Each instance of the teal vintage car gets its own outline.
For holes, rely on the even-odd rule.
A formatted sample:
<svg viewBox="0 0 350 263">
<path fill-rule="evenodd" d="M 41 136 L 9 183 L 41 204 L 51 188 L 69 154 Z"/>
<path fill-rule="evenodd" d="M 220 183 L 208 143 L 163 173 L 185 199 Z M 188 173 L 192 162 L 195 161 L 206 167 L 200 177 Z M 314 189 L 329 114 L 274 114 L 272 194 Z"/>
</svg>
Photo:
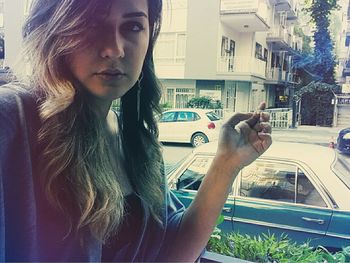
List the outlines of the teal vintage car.
<svg viewBox="0 0 350 263">
<path fill-rule="evenodd" d="M 316 145 L 295 143 L 274 142 L 270 148 L 257 160 L 242 170 L 236 179 L 222 212 L 225 220 L 219 227 L 226 232 L 232 231 L 250 235 L 258 235 L 262 233 L 273 233 L 279 237 L 283 232 L 291 239 L 299 243 L 311 240 L 311 245 L 316 246 L 320 245 L 332 250 L 337 250 L 350 245 L 350 166 L 345 157 L 339 156 L 334 149 Z M 168 175 L 169 186 L 179 199 L 187 206 L 191 203 L 196 194 L 202 179 L 206 173 L 214 157 L 216 150 L 216 142 L 206 144 L 197 148 Z"/>
</svg>

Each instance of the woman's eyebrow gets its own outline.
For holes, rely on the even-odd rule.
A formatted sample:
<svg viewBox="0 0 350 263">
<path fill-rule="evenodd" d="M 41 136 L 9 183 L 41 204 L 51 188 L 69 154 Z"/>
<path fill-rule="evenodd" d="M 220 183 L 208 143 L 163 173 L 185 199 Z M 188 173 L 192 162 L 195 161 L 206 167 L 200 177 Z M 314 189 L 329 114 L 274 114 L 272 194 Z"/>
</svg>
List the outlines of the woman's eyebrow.
<svg viewBox="0 0 350 263">
<path fill-rule="evenodd" d="M 148 18 L 148 15 L 147 17 L 146 13 L 139 11 L 141 12 L 132 12 L 124 14 L 123 13 L 123 18 L 127 18 L 138 17 L 143 17 Z"/>
</svg>

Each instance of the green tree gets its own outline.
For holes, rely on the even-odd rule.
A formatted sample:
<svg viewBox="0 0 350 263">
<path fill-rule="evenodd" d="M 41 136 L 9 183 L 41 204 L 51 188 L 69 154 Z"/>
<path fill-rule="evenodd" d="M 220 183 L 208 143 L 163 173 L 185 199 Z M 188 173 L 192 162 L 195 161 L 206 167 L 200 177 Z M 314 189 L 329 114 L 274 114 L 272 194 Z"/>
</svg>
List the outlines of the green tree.
<svg viewBox="0 0 350 263">
<path fill-rule="evenodd" d="M 301 112 L 301 116 L 302 124 L 310 125 L 331 126 L 333 121 L 333 109 L 332 100 L 334 97 L 334 93 L 337 93 L 339 90 L 339 86 L 330 84 L 313 81 L 308 84 L 297 91 L 295 95 L 295 99 L 299 99 L 302 98 Z"/>
<path fill-rule="evenodd" d="M 339 87 L 335 85 L 335 78 L 334 76 L 336 63 L 336 59 L 334 53 L 334 43 L 330 32 L 332 12 L 339 8 L 336 0 L 305 0 L 306 8 L 302 9 L 311 17 L 310 24 L 316 26 L 313 34 L 314 48 L 313 50 L 306 48 L 301 55 L 296 57 L 294 66 L 296 67 L 298 74 L 301 78 L 301 82 L 298 86 L 294 99 L 298 100 L 301 99 L 301 118 L 302 124 L 313 125 L 328 126 L 332 125 L 333 119 L 333 111 L 334 107 L 331 102 L 334 97 L 334 93 L 339 92 Z M 308 38 L 303 36 L 301 30 L 296 30 L 296 34 L 303 37 L 304 45 L 311 43 Z"/>
<path fill-rule="evenodd" d="M 203 96 L 201 97 L 195 97 L 191 99 L 188 103 L 188 107 L 191 108 L 195 108 L 212 109 L 218 109 L 222 108 L 221 102 L 219 101 L 215 101 L 209 97 Z"/>
<path fill-rule="evenodd" d="M 333 11 L 339 8 L 337 0 L 312 0 L 309 7 L 304 9 L 309 13 L 312 22 L 314 23 L 316 28 L 313 35 L 315 46 L 314 53 L 313 70 L 314 74 L 318 77 L 318 81 L 330 84 L 335 84 L 334 72 L 335 66 L 336 65 L 334 53 L 333 52 L 334 48 L 334 44 L 331 38 L 331 35 L 329 30 L 330 26 L 330 19 L 332 11 Z"/>
</svg>

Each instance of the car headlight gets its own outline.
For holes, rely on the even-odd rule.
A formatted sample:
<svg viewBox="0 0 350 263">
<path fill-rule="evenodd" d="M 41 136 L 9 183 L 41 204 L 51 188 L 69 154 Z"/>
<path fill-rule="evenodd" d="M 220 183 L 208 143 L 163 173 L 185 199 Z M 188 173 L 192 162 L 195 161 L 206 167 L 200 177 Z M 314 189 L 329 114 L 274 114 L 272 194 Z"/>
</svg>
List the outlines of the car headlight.
<svg viewBox="0 0 350 263">
<path fill-rule="evenodd" d="M 345 133 L 347 134 L 343 135 L 343 139 L 350 139 L 350 133 Z"/>
</svg>

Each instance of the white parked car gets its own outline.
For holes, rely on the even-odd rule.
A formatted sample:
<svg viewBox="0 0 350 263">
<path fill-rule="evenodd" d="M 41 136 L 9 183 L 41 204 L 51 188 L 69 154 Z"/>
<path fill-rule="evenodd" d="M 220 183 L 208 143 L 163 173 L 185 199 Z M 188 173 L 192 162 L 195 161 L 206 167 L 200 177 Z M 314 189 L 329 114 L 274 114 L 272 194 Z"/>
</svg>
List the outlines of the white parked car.
<svg viewBox="0 0 350 263">
<path fill-rule="evenodd" d="M 162 142 L 167 142 L 190 143 L 195 147 L 200 145 L 218 139 L 219 131 L 222 122 L 219 116 L 211 109 L 195 109 L 191 108 L 189 109 L 174 109 L 163 112 L 159 121 L 159 140 Z"/>
</svg>

